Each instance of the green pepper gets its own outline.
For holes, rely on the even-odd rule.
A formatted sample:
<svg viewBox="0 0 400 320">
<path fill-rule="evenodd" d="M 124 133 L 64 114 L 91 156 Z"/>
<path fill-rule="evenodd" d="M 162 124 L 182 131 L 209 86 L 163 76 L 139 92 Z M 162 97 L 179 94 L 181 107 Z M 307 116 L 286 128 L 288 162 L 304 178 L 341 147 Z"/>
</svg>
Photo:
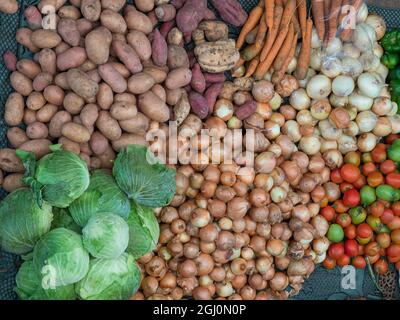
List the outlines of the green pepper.
<svg viewBox="0 0 400 320">
<path fill-rule="evenodd" d="M 362 187 L 360 191 L 361 203 L 363 205 L 369 205 L 376 201 L 375 189 L 370 186 L 366 185 Z"/>
<path fill-rule="evenodd" d="M 394 69 L 397 65 L 399 63 L 400 59 L 398 55 L 394 53 L 386 53 L 382 56 L 381 61 L 386 67 L 390 69 Z"/>
<path fill-rule="evenodd" d="M 390 70 L 389 75 L 389 80 L 400 80 L 400 67 L 397 67 L 397 68 Z"/>
<path fill-rule="evenodd" d="M 398 139 L 389 147 L 388 151 L 388 155 L 389 159 L 393 160 L 395 162 L 400 162 L 400 143 L 396 141 L 400 141 L 400 139 Z"/>
<path fill-rule="evenodd" d="M 390 86 L 391 100 L 397 103 L 399 103 L 400 101 L 400 79 L 393 79 L 395 80 L 391 80 L 389 84 Z"/>
<path fill-rule="evenodd" d="M 376 193 L 378 198 L 382 200 L 388 201 L 390 202 L 395 201 L 396 198 L 398 198 L 398 193 L 396 189 L 389 185 L 381 185 L 376 188 Z"/>
<path fill-rule="evenodd" d="M 387 32 L 381 40 L 381 44 L 385 51 L 392 53 L 399 53 L 400 51 L 400 30 L 394 30 L 390 32 Z"/>
</svg>

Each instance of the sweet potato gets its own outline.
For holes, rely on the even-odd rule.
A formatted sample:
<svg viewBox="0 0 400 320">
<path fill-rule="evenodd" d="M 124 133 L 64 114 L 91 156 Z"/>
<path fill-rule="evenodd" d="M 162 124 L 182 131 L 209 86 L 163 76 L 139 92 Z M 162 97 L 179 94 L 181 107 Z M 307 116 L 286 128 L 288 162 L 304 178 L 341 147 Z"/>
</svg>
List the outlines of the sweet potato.
<svg viewBox="0 0 400 320">
<path fill-rule="evenodd" d="M 152 52 L 152 47 L 150 42 L 148 38 L 143 32 L 135 30 L 131 30 L 127 35 L 127 41 L 129 45 L 133 48 L 141 60 L 144 61 L 150 59 Z"/>
<path fill-rule="evenodd" d="M 196 92 L 193 91 L 189 93 L 189 101 L 193 112 L 201 119 L 205 119 L 208 115 L 210 111 L 206 100 L 203 96 Z"/>
<path fill-rule="evenodd" d="M 218 97 L 219 96 L 221 92 L 223 87 L 223 83 L 214 83 L 208 88 L 204 94 L 204 97 L 207 102 L 207 103 L 210 113 L 213 112 L 214 106 Z"/>
<path fill-rule="evenodd" d="M 157 67 L 155 66 L 151 66 L 153 67 L 148 67 L 144 68 L 143 72 L 153 77 L 156 83 L 160 83 L 164 82 L 167 77 L 167 72 L 162 68 Z"/>
<path fill-rule="evenodd" d="M 69 19 L 62 19 L 58 22 L 57 27 L 57 31 L 58 33 L 62 38 L 64 42 L 72 46 L 78 46 L 80 42 L 81 38 L 81 34 L 78 28 L 77 23 L 75 20 Z"/>
<path fill-rule="evenodd" d="M 113 102 L 113 92 L 111 88 L 108 84 L 102 82 L 99 86 L 99 90 L 97 96 L 97 103 L 101 109 L 106 110 L 108 110 L 111 106 Z"/>
<path fill-rule="evenodd" d="M 48 134 L 48 130 L 47 126 L 43 123 L 39 122 L 35 122 L 33 123 L 28 125 L 26 129 L 26 133 L 30 140 L 31 139 L 43 139 L 47 138 Z"/>
<path fill-rule="evenodd" d="M 135 51 L 130 45 L 125 42 L 117 40 L 112 41 L 112 47 L 114 51 L 119 59 L 126 67 L 132 74 L 138 73 L 142 71 L 143 67 L 139 58 Z"/>
<path fill-rule="evenodd" d="M 147 117 L 142 113 L 138 112 L 138 114 L 133 118 L 128 120 L 120 121 L 119 123 L 122 129 L 127 132 L 130 133 L 134 133 L 142 135 L 145 135 L 149 127 L 150 121 L 148 117 Z"/>
<path fill-rule="evenodd" d="M 54 31 L 45 29 L 39 29 L 34 31 L 33 31 L 31 35 L 31 40 L 34 45 L 39 48 L 53 48 L 60 44 L 62 40 L 62 39 L 59 34 Z"/>
<path fill-rule="evenodd" d="M 185 0 L 172 0 L 169 2 L 173 5 L 174 5 L 175 8 L 178 9 L 182 8 L 184 4 L 187 1 Z"/>
<path fill-rule="evenodd" d="M 30 140 L 22 144 L 19 148 L 19 149 L 30 152 L 34 153 L 36 157 L 36 159 L 39 159 L 51 152 L 49 147 L 53 144 L 52 143 L 51 141 L 47 139 L 33 139 L 35 140 Z"/>
<path fill-rule="evenodd" d="M 80 6 L 82 14 L 86 19 L 92 22 L 98 21 L 100 17 L 101 11 L 101 4 L 100 0 L 82 0 L 81 2 L 81 6 Z"/>
<path fill-rule="evenodd" d="M 182 67 L 187 68 L 189 68 L 189 59 L 186 51 L 183 47 L 176 45 L 169 45 L 168 48 L 168 52 L 167 56 L 168 56 L 167 60 L 167 64 L 170 70 L 171 70 Z"/>
<path fill-rule="evenodd" d="M 28 97 L 26 101 L 26 107 L 31 110 L 36 111 L 40 109 L 46 104 L 46 100 L 43 94 L 39 92 L 32 92 Z"/>
<path fill-rule="evenodd" d="M 256 110 L 257 108 L 257 103 L 253 100 L 249 100 L 251 101 L 248 101 L 244 104 L 238 108 L 237 108 L 235 112 L 236 116 L 239 120 L 244 120 L 251 116 Z"/>
<path fill-rule="evenodd" d="M 163 5 L 159 5 L 155 10 L 155 13 L 159 21 L 161 21 L 165 22 L 174 20 L 174 19 L 176 15 L 176 8 L 171 4 L 161 4 Z"/>
<path fill-rule="evenodd" d="M 33 91 L 32 82 L 28 77 L 21 73 L 17 71 L 15 71 L 10 75 L 10 80 L 11 84 L 15 91 L 19 93 L 23 96 L 27 96 Z"/>
<path fill-rule="evenodd" d="M 108 141 L 106 137 L 98 131 L 95 131 L 92 135 L 90 140 L 89 143 L 91 148 L 94 153 L 94 154 L 99 155 L 103 154 L 106 150 L 108 145 Z"/>
<path fill-rule="evenodd" d="M 144 136 L 130 133 L 123 133 L 119 139 L 112 142 L 112 146 L 115 151 L 118 152 L 130 145 L 140 145 L 147 146 L 148 144 Z"/>
<path fill-rule="evenodd" d="M 203 20 L 207 6 L 207 0 L 187 0 L 183 6 L 176 15 L 176 20 L 178 28 L 182 31 L 185 37 L 186 42 L 190 42 L 192 32 L 197 28 L 199 23 Z"/>
<path fill-rule="evenodd" d="M 154 32 L 152 44 L 152 59 L 155 65 L 161 67 L 165 66 L 167 62 L 168 54 L 168 47 L 165 39 L 163 38 L 158 29 L 155 29 Z"/>
<path fill-rule="evenodd" d="M 43 123 L 48 123 L 58 111 L 58 106 L 51 104 L 47 104 L 37 111 L 36 116 L 37 121 L 39 121 Z"/>
<path fill-rule="evenodd" d="M 135 9 L 133 6 L 128 6 L 126 10 L 125 18 L 126 24 L 127 22 L 128 29 L 132 30 L 131 29 L 143 32 L 147 35 L 151 33 L 153 29 L 153 25 L 150 19 L 144 14 Z"/>
<path fill-rule="evenodd" d="M 112 41 L 112 34 L 107 28 L 103 27 L 99 27 L 87 34 L 85 38 L 85 46 L 87 53 L 89 59 L 96 64 L 100 65 L 105 63 L 109 60 L 110 48 Z"/>
<path fill-rule="evenodd" d="M 53 82 L 53 77 L 50 73 L 44 72 L 40 72 L 34 79 L 32 85 L 34 90 L 39 92 L 42 91 Z"/>
<path fill-rule="evenodd" d="M 38 52 L 40 49 L 36 46 L 35 46 L 31 40 L 31 36 L 32 32 L 30 29 L 26 28 L 21 28 L 17 30 L 16 35 L 16 41 L 20 44 L 24 46 L 34 53 Z"/>
<path fill-rule="evenodd" d="M 49 126 L 49 135 L 54 138 L 56 138 L 61 137 L 62 133 L 62 129 L 63 125 L 72 121 L 72 119 L 71 115 L 67 112 L 63 110 L 62 111 L 58 111 L 52 118 L 50 121 Z"/>
<path fill-rule="evenodd" d="M 3 58 L 4 64 L 9 71 L 16 71 L 17 59 L 14 53 L 9 50 L 8 49 L 5 53 L 4 51 Z"/>
<path fill-rule="evenodd" d="M 7 130 L 7 138 L 9 142 L 13 148 L 17 148 L 24 143 L 29 140 L 28 136 L 27 136 L 25 131 L 18 127 L 12 127 Z"/>
<path fill-rule="evenodd" d="M 203 72 L 203 74 L 207 83 L 218 83 L 225 82 L 226 78 L 224 73 L 211 73 Z"/>
<path fill-rule="evenodd" d="M 142 73 L 138 73 L 129 78 L 128 84 L 128 88 L 131 93 L 136 94 L 140 94 L 144 93 L 148 91 L 154 86 L 155 82 L 154 78 L 148 74 L 143 72 Z"/>
<path fill-rule="evenodd" d="M 127 82 L 122 76 L 111 64 L 107 63 L 100 66 L 99 65 L 98 71 L 100 76 L 110 87 L 114 92 L 119 93 L 125 92 L 127 89 Z"/>
<path fill-rule="evenodd" d="M 241 5 L 237 0 L 211 0 L 211 2 L 216 9 L 219 13 L 223 21 L 235 26 L 238 27 L 242 26 L 247 21 L 248 15 Z"/>
<path fill-rule="evenodd" d="M 217 18 L 214 12 L 211 10 L 207 8 L 205 11 L 203 19 L 206 20 L 213 20 L 211 21 L 217 20 Z"/>
<path fill-rule="evenodd" d="M 0 3 L 0 12 L 2 12 L 8 14 L 13 14 L 17 12 L 19 7 L 18 8 L 18 4 L 17 0 L 2 0 Z"/>
<path fill-rule="evenodd" d="M 160 34 L 167 40 L 167 37 L 169 33 L 176 25 L 175 19 L 170 21 L 164 22 L 161 26 L 159 32 L 160 30 Z"/>
<path fill-rule="evenodd" d="M 47 87 L 46 87 L 44 91 L 43 90 L 43 95 L 47 102 L 58 106 L 62 105 L 65 95 L 64 91 L 59 87 L 55 85 L 51 85 Z"/>
<path fill-rule="evenodd" d="M 78 95 L 85 99 L 89 99 L 95 97 L 98 91 L 98 84 L 90 79 L 87 74 L 78 69 L 70 69 L 67 73 L 67 80 L 70 87 L 72 91 L 73 91 Z"/>
<path fill-rule="evenodd" d="M 11 126 L 16 126 L 21 124 L 23 119 L 24 114 L 24 110 L 25 104 L 24 99 L 22 95 L 16 92 L 11 94 L 10 94 L 5 104 L 4 119 L 6 124 L 10 125 Z"/>
<path fill-rule="evenodd" d="M 171 71 L 168 75 L 166 80 L 165 81 L 165 86 L 169 89 L 171 90 L 184 87 L 190 83 L 191 82 L 192 74 L 191 70 L 187 68 L 178 68 Z"/>
<path fill-rule="evenodd" d="M 112 117 L 109 112 L 105 111 L 100 111 L 99 114 L 98 118 L 96 122 L 96 125 L 100 132 L 108 139 L 112 141 L 115 140 L 119 139 L 122 133 L 122 131 L 118 123 L 118 121 L 113 118 Z"/>
<path fill-rule="evenodd" d="M 192 74 L 191 85 L 192 89 L 200 93 L 202 93 L 205 91 L 206 87 L 206 82 L 204 76 L 201 71 L 200 65 L 196 63 L 192 69 Z"/>
<path fill-rule="evenodd" d="M 159 122 L 164 122 L 169 120 L 170 116 L 170 112 L 168 106 L 157 96 L 153 92 L 149 91 L 140 95 L 138 99 L 138 106 L 141 112 L 152 120 Z"/>
<path fill-rule="evenodd" d="M 59 70 L 64 71 L 72 68 L 76 68 L 80 66 L 85 62 L 87 58 L 86 51 L 84 48 L 78 47 L 74 47 L 70 49 L 69 49 L 63 53 L 58 55 L 57 58 L 57 66 Z"/>
<path fill-rule="evenodd" d="M 135 7 L 142 12 L 149 12 L 153 10 L 154 6 L 155 5 L 154 0 L 134 0 Z"/>
<path fill-rule="evenodd" d="M 2 187 L 6 192 L 11 193 L 18 189 L 25 187 L 27 186 L 22 182 L 23 174 L 21 173 L 13 173 L 8 175 L 4 178 L 4 180 L 2 186 Z"/>
<path fill-rule="evenodd" d="M 56 73 L 56 67 L 57 69 L 56 63 L 57 57 L 55 52 L 51 49 L 46 48 L 46 49 L 41 50 L 38 54 L 38 61 L 41 67 L 41 71 L 44 72 L 51 73 L 49 74 L 55 75 Z"/>
<path fill-rule="evenodd" d="M 110 9 L 116 12 L 118 12 L 125 6 L 126 2 L 126 0 L 101 0 L 101 4 L 103 9 Z"/>
<path fill-rule="evenodd" d="M 115 102 L 111 107 L 110 112 L 111 116 L 115 119 L 119 121 L 128 120 L 134 118 L 137 114 L 137 109 L 136 105 L 131 103 L 125 102 Z"/>
<path fill-rule="evenodd" d="M 102 25 L 108 29 L 113 33 L 116 33 L 123 34 L 127 31 L 127 26 L 125 21 L 123 17 L 118 13 L 110 9 L 106 9 L 101 13 L 100 20 Z"/>
</svg>

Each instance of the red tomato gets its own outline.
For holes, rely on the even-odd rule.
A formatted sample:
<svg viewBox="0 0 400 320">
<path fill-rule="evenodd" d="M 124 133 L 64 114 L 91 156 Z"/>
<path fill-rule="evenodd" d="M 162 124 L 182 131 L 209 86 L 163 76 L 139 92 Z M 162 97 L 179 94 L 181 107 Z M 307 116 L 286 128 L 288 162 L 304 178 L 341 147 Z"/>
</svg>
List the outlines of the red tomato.
<svg viewBox="0 0 400 320">
<path fill-rule="evenodd" d="M 335 217 L 336 213 L 333 207 L 329 206 L 325 206 L 320 212 L 321 215 L 329 222 L 333 221 L 333 220 Z"/>
<path fill-rule="evenodd" d="M 395 257 L 400 256 L 400 245 L 396 244 L 391 244 L 386 250 L 386 252 L 387 256 L 391 257 Z"/>
<path fill-rule="evenodd" d="M 364 258 L 365 257 L 360 256 L 356 256 L 358 257 L 353 258 L 352 263 L 355 268 L 360 269 L 364 269 L 366 266 L 366 262 Z"/>
<path fill-rule="evenodd" d="M 376 171 L 376 165 L 372 162 L 371 162 L 364 164 L 362 167 L 362 173 L 366 176 L 372 172 Z"/>
<path fill-rule="evenodd" d="M 361 173 L 358 167 L 353 164 L 347 163 L 342 166 L 340 170 L 341 177 L 346 181 L 352 183 L 354 183 L 360 177 Z"/>
<path fill-rule="evenodd" d="M 376 217 L 381 217 L 385 209 L 385 208 L 384 204 L 380 201 L 376 201 L 368 207 L 371 214 Z"/>
<path fill-rule="evenodd" d="M 394 218 L 394 215 L 392 210 L 387 208 L 385 208 L 381 217 L 380 218 L 382 223 L 387 224 L 391 222 Z"/>
<path fill-rule="evenodd" d="M 384 249 L 388 248 L 390 246 L 391 242 L 391 236 L 387 233 L 381 233 L 376 236 L 376 240 L 380 247 Z"/>
<path fill-rule="evenodd" d="M 351 224 L 352 225 L 350 225 L 344 229 L 345 237 L 348 239 L 355 239 L 357 235 L 356 234 L 356 226 Z"/>
<path fill-rule="evenodd" d="M 394 203 L 393 203 L 391 208 L 395 216 L 400 216 L 400 203 L 399 201 Z"/>
<path fill-rule="evenodd" d="M 343 203 L 347 206 L 352 208 L 357 206 L 360 202 L 360 195 L 358 191 L 354 189 L 349 189 L 351 190 L 346 191 L 343 196 Z"/>
<path fill-rule="evenodd" d="M 377 242 L 374 241 L 367 244 L 364 249 L 365 254 L 369 256 L 373 256 L 379 253 L 380 253 L 380 249 L 381 249 Z"/>
<path fill-rule="evenodd" d="M 371 173 L 367 176 L 367 181 L 368 185 L 372 187 L 376 187 L 384 183 L 385 180 L 383 175 L 379 172 L 377 171 L 375 171 Z"/>
<path fill-rule="evenodd" d="M 400 135 L 396 134 L 391 134 L 385 138 L 385 142 L 388 144 L 392 144 L 395 140 L 400 138 Z"/>
<path fill-rule="evenodd" d="M 357 230 L 357 236 L 361 238 L 369 238 L 373 236 L 373 231 L 371 227 L 366 223 L 361 223 L 363 224 L 358 225 Z"/>
<path fill-rule="evenodd" d="M 350 257 L 346 255 L 342 255 L 338 260 L 337 258 L 337 265 L 342 267 L 346 266 L 350 264 Z"/>
<path fill-rule="evenodd" d="M 344 246 L 345 254 L 350 257 L 354 257 L 358 255 L 358 245 L 357 241 L 350 239 L 349 239 L 345 241 Z"/>
<path fill-rule="evenodd" d="M 390 237 L 391 241 L 395 244 L 400 245 L 400 229 L 396 229 L 398 230 L 393 230 L 391 233 Z"/>
<path fill-rule="evenodd" d="M 400 256 L 393 256 L 395 257 L 388 256 L 387 259 L 389 263 L 398 263 L 396 262 L 400 261 Z"/>
<path fill-rule="evenodd" d="M 363 256 L 364 254 L 364 248 L 366 248 L 362 245 L 359 245 L 358 248 L 359 255 Z"/>
<path fill-rule="evenodd" d="M 379 274 L 379 275 L 383 275 L 387 273 L 388 269 L 388 264 L 385 260 L 381 259 L 379 259 L 376 263 L 375 261 L 374 268 L 375 272 Z"/>
<path fill-rule="evenodd" d="M 333 203 L 332 207 L 336 210 L 337 213 L 344 213 L 348 211 L 349 209 L 349 207 L 345 206 L 342 200 L 340 199 L 338 200 L 337 200 Z"/>
<path fill-rule="evenodd" d="M 396 216 L 395 216 L 391 222 L 386 225 L 390 228 L 389 229 L 393 230 L 400 229 L 400 217 Z"/>
<path fill-rule="evenodd" d="M 336 223 L 340 225 L 343 228 L 345 228 L 351 225 L 352 221 L 350 215 L 346 213 L 342 213 L 338 215 L 336 219 Z"/>
<path fill-rule="evenodd" d="M 344 181 L 342 177 L 341 176 L 340 169 L 336 169 L 331 171 L 331 176 L 330 174 L 331 181 L 337 184 L 339 184 Z"/>
<path fill-rule="evenodd" d="M 386 176 L 386 183 L 390 185 L 394 188 L 400 188 L 400 173 L 391 173 Z"/>
<path fill-rule="evenodd" d="M 379 143 L 371 152 L 371 156 L 372 160 L 376 163 L 381 163 L 386 160 L 386 149 L 385 144 Z"/>
<path fill-rule="evenodd" d="M 337 260 L 338 259 L 344 255 L 344 247 L 343 243 L 333 243 L 335 244 L 331 244 L 328 250 L 328 256 L 332 258 L 333 259 Z"/>
<path fill-rule="evenodd" d="M 340 185 L 340 190 L 343 194 L 344 193 L 349 190 L 354 188 L 354 186 L 350 183 L 346 182 L 342 182 Z"/>
<path fill-rule="evenodd" d="M 324 261 L 323 262 L 324 267 L 327 269 L 334 269 L 336 266 L 336 262 L 333 258 L 329 257 L 326 257 Z"/>
<path fill-rule="evenodd" d="M 367 183 L 366 178 L 364 175 L 361 175 L 353 184 L 353 185 L 356 189 L 360 189 Z"/>
<path fill-rule="evenodd" d="M 386 175 L 395 171 L 396 171 L 397 168 L 395 163 L 394 161 L 389 159 L 390 160 L 385 160 L 384 162 L 380 164 L 380 171 L 384 174 Z"/>
</svg>

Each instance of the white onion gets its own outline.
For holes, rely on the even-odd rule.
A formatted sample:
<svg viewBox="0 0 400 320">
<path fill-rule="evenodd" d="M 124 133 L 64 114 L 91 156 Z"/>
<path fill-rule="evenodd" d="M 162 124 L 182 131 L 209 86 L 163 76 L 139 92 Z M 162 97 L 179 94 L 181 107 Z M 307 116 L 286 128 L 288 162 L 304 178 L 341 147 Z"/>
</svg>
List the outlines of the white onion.
<svg viewBox="0 0 400 320">
<path fill-rule="evenodd" d="M 310 64 L 311 68 L 317 71 L 320 71 L 322 63 L 322 53 L 320 48 L 316 49 L 312 49 L 311 54 L 310 60 Z"/>
<path fill-rule="evenodd" d="M 358 111 L 363 111 L 371 109 L 373 103 L 373 99 L 361 93 L 360 91 L 356 90 L 349 97 L 349 104 L 351 107 L 355 107 Z"/>
<path fill-rule="evenodd" d="M 307 88 L 306 87 L 309 81 L 312 77 L 316 75 L 316 71 L 314 69 L 310 68 L 309 68 L 306 75 L 305 79 L 301 80 L 298 81 L 299 85 L 299 87 L 303 88 Z"/>
<path fill-rule="evenodd" d="M 295 70 L 297 66 L 297 58 L 295 57 L 293 57 L 289 64 L 287 68 L 286 73 L 290 74 L 295 71 Z"/>
<path fill-rule="evenodd" d="M 342 51 L 343 56 L 346 57 L 355 58 L 355 59 L 359 58 L 361 53 L 360 50 L 351 43 L 347 43 L 345 44 L 344 45 Z"/>
<path fill-rule="evenodd" d="M 375 128 L 373 129 L 372 133 L 377 136 L 380 137 L 384 137 L 390 134 L 391 134 L 392 130 L 391 122 L 390 121 L 387 117 L 379 117 Z"/>
<path fill-rule="evenodd" d="M 360 89 L 361 93 L 368 97 L 373 98 L 374 98 L 378 97 L 383 86 L 384 86 L 377 75 L 372 73 L 367 72 L 360 75 L 357 81 L 358 88 Z"/>
<path fill-rule="evenodd" d="M 346 97 L 350 95 L 353 92 L 355 85 L 353 78 L 349 76 L 345 76 L 341 75 L 343 76 L 338 76 L 333 80 L 332 85 L 332 92 L 336 95 L 340 97 Z"/>
<path fill-rule="evenodd" d="M 311 47 L 312 48 L 314 49 L 319 48 L 322 46 L 322 42 L 319 38 L 315 27 L 313 27 L 312 30 Z"/>
<path fill-rule="evenodd" d="M 380 97 L 383 97 L 391 99 L 391 97 L 390 88 L 388 86 L 384 86 L 381 91 L 380 93 Z"/>
<path fill-rule="evenodd" d="M 371 51 L 373 48 L 376 41 L 376 39 L 375 30 L 369 25 L 365 23 L 359 23 L 356 27 L 353 33 L 352 39 L 355 46 L 363 52 Z"/>
<path fill-rule="evenodd" d="M 264 75 L 263 79 L 266 80 L 271 81 L 272 79 L 272 71 L 270 70 Z"/>
<path fill-rule="evenodd" d="M 317 254 L 321 254 L 325 253 L 328 249 L 330 244 L 329 240 L 325 237 L 321 237 L 313 240 L 313 249 Z M 320 223 L 320 221 L 317 222 Z M 328 226 L 329 228 L 329 225 Z"/>
<path fill-rule="evenodd" d="M 321 143 L 319 138 L 314 136 L 309 136 L 307 137 L 302 137 L 299 143 L 299 146 L 300 150 L 301 150 L 308 155 L 314 155 L 318 153 L 320 151 Z"/>
<path fill-rule="evenodd" d="M 368 16 L 368 7 L 366 3 L 364 2 L 363 1 L 359 9 L 358 10 L 356 18 L 356 22 L 358 23 L 366 21 L 366 20 Z"/>
<path fill-rule="evenodd" d="M 382 82 L 386 82 L 385 81 L 389 73 L 389 69 L 384 65 L 380 63 L 376 69 L 375 68 L 375 73 L 377 73 L 382 81 Z"/>
<path fill-rule="evenodd" d="M 392 104 L 391 99 L 390 99 L 386 97 L 379 97 L 375 99 L 372 107 L 372 111 L 376 114 L 380 116 L 384 116 L 389 114 L 392 109 Z"/>
<path fill-rule="evenodd" d="M 330 78 L 334 78 L 338 76 L 342 71 L 342 66 L 341 62 L 338 58 L 334 57 L 324 57 L 322 60 L 321 71 L 323 74 Z"/>
<path fill-rule="evenodd" d="M 366 18 L 365 22 L 374 28 L 376 35 L 377 40 L 380 40 L 384 35 L 386 31 L 386 23 L 384 19 L 380 16 L 376 14 L 372 13 Z"/>
<path fill-rule="evenodd" d="M 398 105 L 397 103 L 392 101 L 392 108 L 388 115 L 386 116 L 393 116 L 397 114 L 398 110 Z"/>
<path fill-rule="evenodd" d="M 361 55 L 360 60 L 364 67 L 364 71 L 374 71 L 379 67 L 380 63 L 380 59 L 376 55 L 371 52 L 365 52 Z"/>
<path fill-rule="evenodd" d="M 320 131 L 323 138 L 327 140 L 332 140 L 336 141 L 342 134 L 342 130 L 337 128 L 327 119 L 326 119 L 324 120 L 323 120 L 318 123 L 318 127 Z"/>
<path fill-rule="evenodd" d="M 297 142 L 301 139 L 302 136 L 301 136 L 299 124 L 294 120 L 289 120 L 288 122 L 287 120 L 282 128 L 282 130 L 283 134 L 287 135 L 292 141 L 296 143 Z"/>
<path fill-rule="evenodd" d="M 306 90 L 302 88 L 300 88 L 292 92 L 289 100 L 292 107 L 296 109 L 297 110 L 301 110 L 309 108 L 311 102 L 310 98 L 307 94 Z"/>
<path fill-rule="evenodd" d="M 337 141 L 333 140 L 323 140 L 321 144 L 321 150 L 320 150 L 322 153 L 328 150 L 333 149 L 338 149 L 338 146 Z"/>
<path fill-rule="evenodd" d="M 282 103 L 282 97 L 276 92 L 275 91 L 273 98 L 267 103 L 271 106 L 272 110 L 278 110 Z"/>
<path fill-rule="evenodd" d="M 328 56 L 338 56 L 340 52 L 341 54 L 342 48 L 342 43 L 341 41 L 337 36 L 330 41 L 324 51 L 325 55 Z"/>
<path fill-rule="evenodd" d="M 348 103 L 349 100 L 347 96 L 341 97 L 334 94 L 331 94 L 329 98 L 329 100 L 332 106 L 335 107 L 345 107 Z"/>
<path fill-rule="evenodd" d="M 281 187 L 280 186 L 276 186 L 272 188 L 270 192 L 271 200 L 275 203 L 279 203 L 283 201 L 287 196 L 287 192 Z"/>
<path fill-rule="evenodd" d="M 364 133 L 358 137 L 357 145 L 360 152 L 368 152 L 372 151 L 375 147 L 377 143 L 377 138 L 374 134 L 370 133 Z"/>
<path fill-rule="evenodd" d="M 328 97 L 331 92 L 331 81 L 327 76 L 323 75 L 317 75 L 310 79 L 309 83 L 307 85 L 307 95 L 313 99 L 322 99 Z"/>
<path fill-rule="evenodd" d="M 353 151 L 357 151 L 358 147 L 357 146 L 357 142 L 355 138 L 356 137 L 349 136 L 344 134 L 340 136 L 338 140 L 338 147 L 339 151 L 343 154 L 347 154 L 349 152 Z"/>
<path fill-rule="evenodd" d="M 299 125 L 308 125 L 310 124 L 315 125 L 318 121 L 318 120 L 313 118 L 310 111 L 308 110 L 302 110 L 298 112 L 296 116 L 296 121 L 297 121 Z"/>
<path fill-rule="evenodd" d="M 357 115 L 356 122 L 359 128 L 361 133 L 364 133 L 371 132 L 376 125 L 378 119 L 374 112 L 368 111 L 364 111 L 362 112 L 361 112 Z"/>
<path fill-rule="evenodd" d="M 349 115 L 350 120 L 354 120 L 356 117 L 358 113 L 358 112 L 357 108 L 347 105 L 349 106 L 345 106 L 347 107 L 345 108 Z"/>
<path fill-rule="evenodd" d="M 373 53 L 380 58 L 382 57 L 384 53 L 384 49 L 383 48 L 379 43 L 375 43 L 373 50 Z"/>
<path fill-rule="evenodd" d="M 392 130 L 391 134 L 396 134 L 400 133 L 400 115 L 398 114 L 394 114 L 396 115 L 390 116 L 388 118 L 391 124 Z"/>
<path fill-rule="evenodd" d="M 357 136 L 360 132 L 359 128 L 356 122 L 354 121 L 350 121 L 349 126 L 347 128 L 343 129 L 343 133 L 349 136 L 353 136 L 353 137 Z"/>
<path fill-rule="evenodd" d="M 357 59 L 359 58 L 349 57 L 344 57 L 342 60 L 342 74 L 345 75 L 352 76 L 350 77 L 356 78 L 362 73 L 364 69 L 363 65 L 360 60 Z"/>
</svg>

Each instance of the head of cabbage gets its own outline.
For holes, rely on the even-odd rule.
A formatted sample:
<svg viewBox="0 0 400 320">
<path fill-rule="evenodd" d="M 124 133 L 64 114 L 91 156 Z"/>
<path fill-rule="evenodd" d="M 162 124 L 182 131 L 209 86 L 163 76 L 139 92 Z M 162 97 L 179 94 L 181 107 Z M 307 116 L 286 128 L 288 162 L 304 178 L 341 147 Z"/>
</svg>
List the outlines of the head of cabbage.
<svg viewBox="0 0 400 320">
<path fill-rule="evenodd" d="M 89 271 L 87 274 L 80 282 L 75 285 L 76 292 L 81 299 L 88 300 L 125 300 L 134 294 L 140 285 L 141 277 L 141 272 L 132 255 L 125 253 L 115 259 L 91 259 Z"/>
<path fill-rule="evenodd" d="M 120 216 L 126 220 L 128 217 L 130 210 L 130 203 L 128 198 L 121 190 L 116 183 L 112 175 L 104 170 L 96 170 L 91 173 L 89 187 L 83 194 L 70 205 L 68 209 L 73 219 L 79 226 L 84 227 L 92 216 L 98 213 L 107 213 L 111 212 Z"/>
<path fill-rule="evenodd" d="M 31 251 L 34 247 L 39 238 L 45 234 L 50 230 L 53 217 L 51 206 L 45 202 L 39 207 L 31 190 L 26 188 L 22 188 L 15 191 L 2 200 L 0 204 L 0 247 L 5 251 L 16 254 L 25 254 Z"/>
<path fill-rule="evenodd" d="M 47 279 L 57 287 L 76 283 L 80 280 L 87 274 L 89 267 L 89 254 L 83 246 L 82 237 L 73 231 L 63 228 L 58 228 L 52 230 L 43 236 L 37 243 L 34 248 L 33 255 L 33 263 L 41 275 L 42 280 Z"/>
<path fill-rule="evenodd" d="M 57 208 L 53 207 L 53 220 L 51 225 L 51 229 L 61 228 L 65 228 L 73 231 L 79 234 L 83 233 L 82 232 L 82 228 L 78 225 L 75 222 L 71 216 L 68 210 L 69 209 L 61 208 Z"/>
<path fill-rule="evenodd" d="M 43 199 L 52 206 L 60 208 L 66 208 L 75 200 L 80 197 L 89 186 L 89 172 L 86 163 L 77 155 L 69 151 L 62 150 L 60 145 L 54 145 L 50 147 L 53 152 L 36 161 L 35 157 L 33 153 L 21 150 L 17 150 L 17 155 L 22 161 L 26 169 L 23 181 L 33 189 L 36 197 L 40 207 Z"/>
</svg>

